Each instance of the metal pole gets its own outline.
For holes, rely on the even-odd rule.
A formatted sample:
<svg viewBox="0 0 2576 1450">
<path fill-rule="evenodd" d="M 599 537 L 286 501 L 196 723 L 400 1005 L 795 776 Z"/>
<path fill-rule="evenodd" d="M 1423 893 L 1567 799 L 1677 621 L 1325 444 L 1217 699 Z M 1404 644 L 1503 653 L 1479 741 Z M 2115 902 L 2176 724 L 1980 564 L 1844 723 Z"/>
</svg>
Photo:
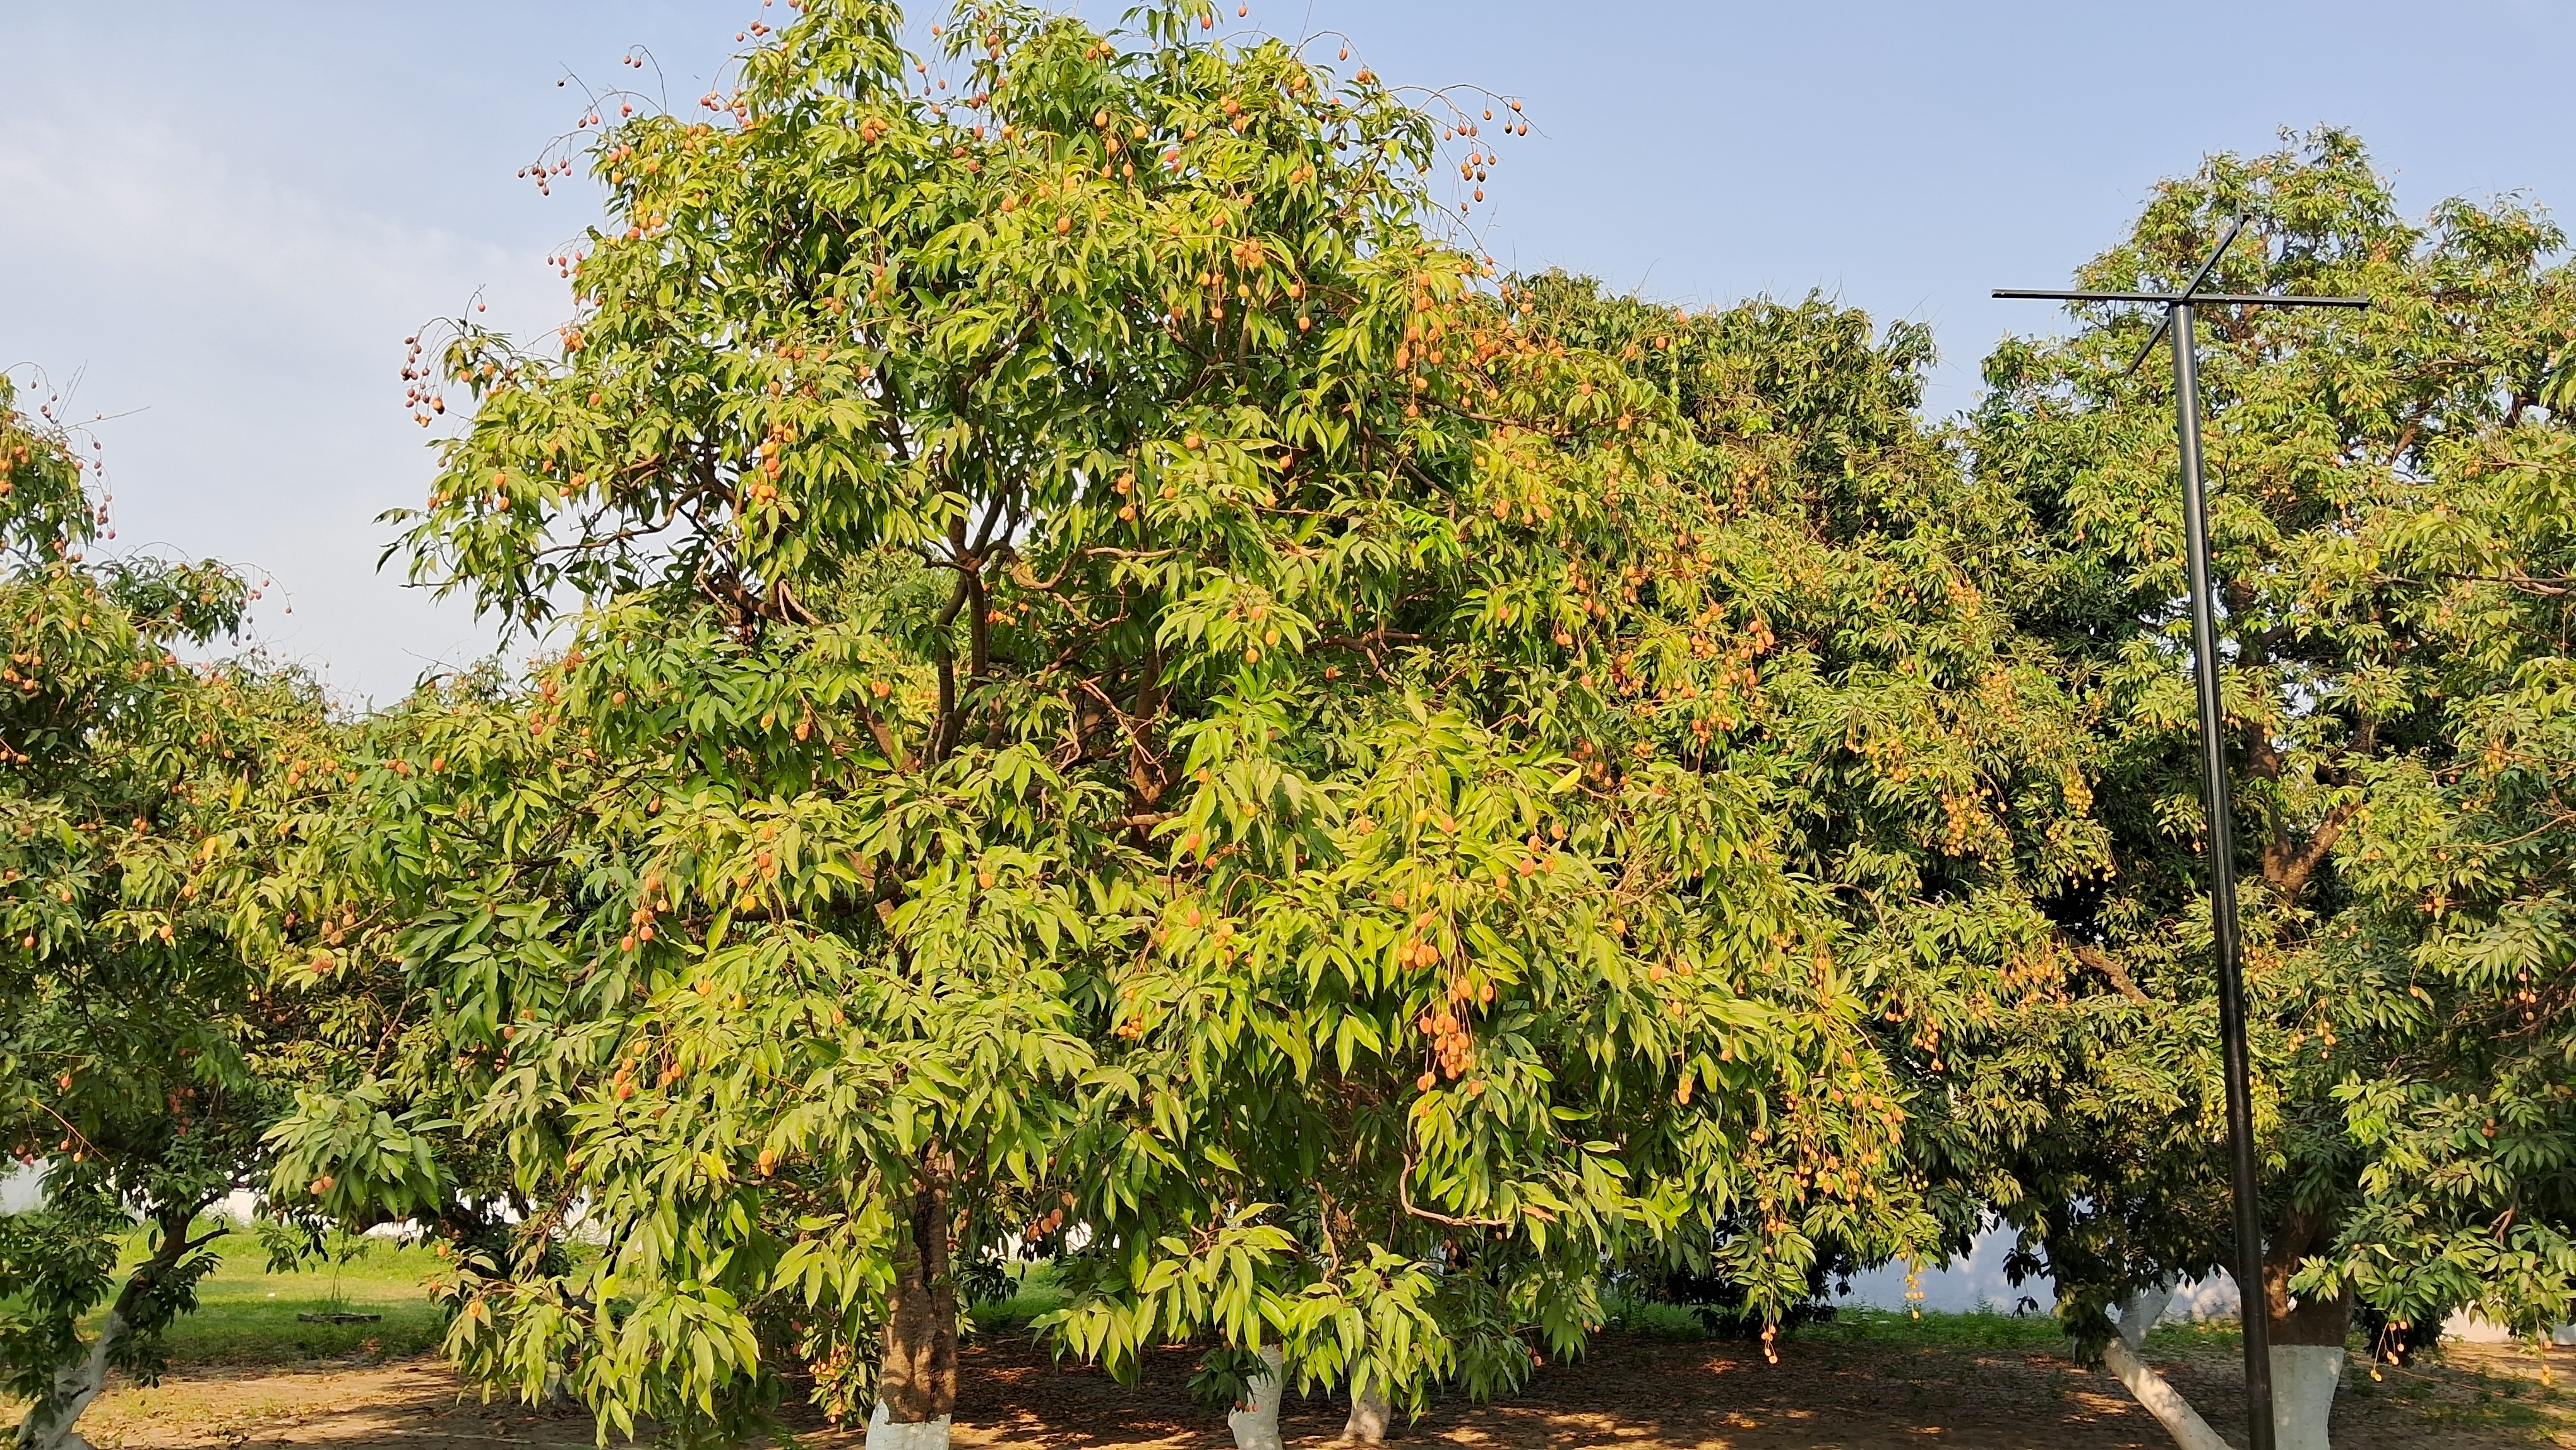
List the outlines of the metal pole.
<svg viewBox="0 0 2576 1450">
<path fill-rule="evenodd" d="M 2241 977 L 2230 786 L 2227 767 L 2210 550 L 2203 480 L 2193 304 L 2174 303 L 2170 313 L 2185 519 L 2193 645 L 2199 698 L 2213 927 L 2223 1038 L 2247 1402 L 2250 1450 L 2275 1450 L 2268 1348 L 2268 1304 L 2263 1282 L 2263 1240 L 2250 1092 L 2248 1034 Z"/>
</svg>

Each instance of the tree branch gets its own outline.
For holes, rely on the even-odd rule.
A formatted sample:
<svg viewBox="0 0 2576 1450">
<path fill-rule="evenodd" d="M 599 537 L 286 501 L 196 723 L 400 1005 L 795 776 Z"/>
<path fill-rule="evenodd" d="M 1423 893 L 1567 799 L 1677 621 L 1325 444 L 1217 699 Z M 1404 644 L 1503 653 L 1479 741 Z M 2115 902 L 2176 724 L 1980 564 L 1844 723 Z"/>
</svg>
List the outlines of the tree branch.
<svg viewBox="0 0 2576 1450">
<path fill-rule="evenodd" d="M 2321 865 L 2344 829 L 2362 804 L 2358 799 L 2345 801 L 2331 809 L 2315 829 L 2305 847 L 2294 849 L 2289 846 L 2285 832 L 2278 833 L 2264 855 L 2263 872 L 2266 883 L 2285 898 L 2294 898 L 2303 888 L 2317 867 Z"/>
<path fill-rule="evenodd" d="M 1452 1216 L 1417 1207 L 1410 1201 L 1408 1183 L 1415 1164 L 1408 1154 L 1404 1159 L 1404 1170 L 1398 1181 L 1398 1206 L 1408 1215 L 1453 1227 L 1492 1228 L 1511 1228 L 1516 1221 L 1506 1218 L 1481 1218 Z"/>
<path fill-rule="evenodd" d="M 2135 983 L 2118 960 L 2098 947 L 2066 939 L 2061 935 L 2060 939 L 2084 965 L 2103 974 L 2122 995 L 2138 1006 L 2151 1007 L 2153 1002 Z"/>
</svg>

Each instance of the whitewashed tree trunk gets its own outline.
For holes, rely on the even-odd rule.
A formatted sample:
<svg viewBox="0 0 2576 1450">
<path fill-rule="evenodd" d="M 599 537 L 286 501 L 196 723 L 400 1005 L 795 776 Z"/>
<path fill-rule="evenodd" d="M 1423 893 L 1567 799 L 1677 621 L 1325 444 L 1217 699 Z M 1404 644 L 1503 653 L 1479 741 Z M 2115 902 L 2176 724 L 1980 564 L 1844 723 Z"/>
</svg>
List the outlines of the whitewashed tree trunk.
<svg viewBox="0 0 2576 1450">
<path fill-rule="evenodd" d="M 1266 1367 L 1264 1372 L 1251 1380 L 1249 1386 L 1251 1397 L 1248 1405 L 1229 1412 L 1228 1421 L 1237 1450 L 1284 1450 L 1277 1421 L 1284 1388 L 1284 1352 L 1277 1343 L 1262 1345 L 1259 1353 Z"/>
<path fill-rule="evenodd" d="M 2341 1345 L 2277 1344 L 2270 1347 L 2269 1358 L 2272 1378 L 2276 1450 L 2329 1450 L 2329 1423 L 2331 1409 L 2347 1353 Z"/>
<path fill-rule="evenodd" d="M 91 1444 L 74 1427 L 90 1403 L 103 1391 L 111 1348 L 128 1328 L 123 1314 L 112 1307 L 83 1357 L 57 1366 L 49 1392 L 30 1407 L 13 1442 L 18 1450 L 92 1450 Z"/>
<path fill-rule="evenodd" d="M 1345 1442 L 1373 1445 L 1384 1442 L 1390 1420 L 1391 1406 L 1383 1385 L 1373 1380 L 1354 1381 L 1351 1393 L 1351 1408 L 1340 1439 Z"/>
<path fill-rule="evenodd" d="M 2269 1321 L 2269 1363 L 2273 1396 L 2273 1428 L 2277 1450 L 2328 1450 L 2330 1413 L 2346 1357 L 2345 1344 L 2351 1328 L 2353 1301 L 2349 1296 L 2333 1299 L 2295 1294 L 2290 1287 L 2308 1252 L 2331 1238 L 2331 1225 L 2325 1215 L 2292 1209 L 2264 1257 L 2261 1300 Z"/>
<path fill-rule="evenodd" d="M 869 1424 L 865 1445 L 867 1450 L 948 1450 L 950 1443 L 951 1417 L 943 1415 L 920 1423 L 894 1423 L 889 1406 L 881 1399 L 876 1405 Z"/>
<path fill-rule="evenodd" d="M 870 1419 L 866 1450 L 947 1450 L 956 1397 L 958 1305 L 950 1265 L 953 1246 L 950 1186 L 954 1171 L 953 1157 L 935 1149 L 923 1155 L 920 1179 L 911 1195 L 909 1240 L 895 1256 L 895 1279 L 883 1333 L 884 1352 L 878 1378 L 878 1400 Z"/>
<path fill-rule="evenodd" d="M 2119 1335 L 2133 1353 L 2142 1353 L 2144 1338 L 2172 1301 L 2173 1291 L 2167 1284 L 2137 1290 L 2123 1307 L 2117 1323 Z"/>
<path fill-rule="evenodd" d="M 2118 1322 L 2119 1335 L 2104 1347 L 2104 1363 L 2143 1406 L 2161 1423 L 2181 1450 L 2231 1450 L 2180 1393 L 2141 1358 L 2145 1334 L 2173 1297 L 2169 1286 L 2139 1290 L 2124 1306 Z"/>
</svg>

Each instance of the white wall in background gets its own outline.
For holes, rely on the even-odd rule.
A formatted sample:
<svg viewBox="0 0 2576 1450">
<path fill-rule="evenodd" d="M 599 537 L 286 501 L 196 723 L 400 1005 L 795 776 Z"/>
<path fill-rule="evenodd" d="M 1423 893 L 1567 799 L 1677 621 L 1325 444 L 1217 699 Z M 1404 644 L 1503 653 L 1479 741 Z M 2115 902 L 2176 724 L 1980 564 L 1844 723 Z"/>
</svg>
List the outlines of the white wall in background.
<svg viewBox="0 0 2576 1450">
<path fill-rule="evenodd" d="M 2443 1338 L 2472 1343 L 2507 1343 L 2515 1338 L 2510 1331 L 2469 1311 L 2464 1310 L 2453 1313 L 2443 1324 Z M 2552 1343 L 2562 1345 L 2576 1344 L 2576 1324 L 2559 1326 L 2551 1335 Z"/>
<path fill-rule="evenodd" d="M 1894 1310 L 1916 1307 L 1955 1313 L 1986 1309 L 1999 1312 L 2052 1313 L 2056 1304 L 2053 1284 L 2043 1276 L 2012 1286 L 2002 1267 L 2013 1241 L 2009 1230 L 1991 1230 L 1977 1237 L 1967 1257 L 1947 1265 L 1926 1265 L 1918 1279 L 1923 1299 L 1908 1301 L 1905 1268 L 1899 1264 L 1855 1275 L 1849 1296 L 1836 1298 L 1838 1304 Z M 2186 1281 L 2178 1287 L 2159 1322 L 2237 1317 L 2242 1299 L 2233 1278 L 2223 1271 L 2208 1281 Z M 2509 1330 L 2462 1310 L 2444 1321 L 2443 1337 L 2468 1343 L 2500 1343 L 2512 1340 Z M 2560 1345 L 2576 1344 L 2576 1323 L 2558 1328 L 2551 1338 Z"/>
<path fill-rule="evenodd" d="M 1923 1298 L 1909 1302 L 1905 1267 L 1900 1263 L 1853 1276 L 1849 1297 L 1837 1297 L 1837 1304 L 1898 1310 L 1910 1307 L 1962 1313 L 1982 1309 L 2008 1313 L 2050 1314 L 2056 1307 L 2054 1284 L 2043 1275 L 2014 1286 L 2004 1271 L 2004 1262 L 2012 1247 L 2013 1235 L 2008 1229 L 1991 1229 L 1975 1238 L 1966 1257 L 1946 1265 L 1925 1265 L 1916 1281 Z M 2223 1272 L 2207 1281 L 2187 1281 L 2177 1288 L 2163 1316 L 2164 1322 L 2235 1316 L 2241 1301 L 2233 1279 Z"/>
</svg>

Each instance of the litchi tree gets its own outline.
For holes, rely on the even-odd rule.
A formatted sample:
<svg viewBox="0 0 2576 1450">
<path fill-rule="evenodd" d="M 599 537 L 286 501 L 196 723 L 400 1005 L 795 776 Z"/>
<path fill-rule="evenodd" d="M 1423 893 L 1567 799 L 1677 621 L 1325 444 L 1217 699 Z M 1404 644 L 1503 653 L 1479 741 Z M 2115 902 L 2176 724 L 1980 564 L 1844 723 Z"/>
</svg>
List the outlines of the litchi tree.
<svg viewBox="0 0 2576 1450">
<path fill-rule="evenodd" d="M 2561 665 L 2567 366 L 2576 303 L 2557 230 L 2522 203 L 2445 201 L 2423 222 L 2406 220 L 2355 138 L 2327 130 L 2163 184 L 2128 238 L 2082 271 L 2087 286 L 2177 286 L 2232 215 L 2252 219 L 2212 287 L 2368 295 L 2370 312 L 2338 318 L 2218 307 L 2202 323 L 2214 544 L 2242 895 L 2268 1248 L 2250 1311 L 2268 1315 L 2282 1445 L 2318 1446 L 2357 1311 L 2385 1327 L 2379 1348 L 2415 1343 L 2459 1307 L 2534 1334 L 2570 1314 L 2564 952 L 2558 932 L 2556 685 Z M 2229 1258 L 2199 787 L 2167 372 L 2127 368 L 2147 321 L 2083 310 L 2067 339 L 2009 342 L 1992 357 L 1975 439 L 1980 469 L 2024 498 L 2039 529 L 2029 625 L 2059 648 L 2099 736 L 2090 774 L 2118 874 L 2049 906 L 2088 971 L 2050 1051 L 1981 1038 L 1996 1101 L 2054 1102 L 2052 1111 L 1989 1114 L 1999 1197 L 2034 1266 L 2055 1273 L 2070 1326 L 2090 1344 L 2110 1342 L 2110 1312 Z M 2112 1340 L 2113 1361 L 2180 1435 L 2206 1435 L 2195 1414 Z"/>
<path fill-rule="evenodd" d="M 1763 1317 L 1806 1298 L 1822 1246 L 1868 1260 L 1933 1253 L 1967 1211 L 1909 1158 L 1917 1054 L 1887 962 L 1925 932 L 1972 936 L 2087 859 L 2046 672 L 2016 651 L 1952 531 L 1977 512 L 1952 486 L 1932 527 L 1907 522 L 1950 458 L 1907 413 L 1920 347 L 1832 309 L 1697 321 L 1629 308 L 1620 338 L 1592 337 L 1459 241 L 1426 176 L 1455 164 L 1465 207 L 1519 114 L 1505 99 L 1399 98 L 1365 67 L 1222 36 L 1204 5 L 1145 10 L 1126 33 L 1003 5 L 959 9 L 915 58 L 890 8 L 835 0 L 765 33 L 700 116 L 619 119 L 584 151 L 612 217 L 565 257 L 580 311 L 543 352 L 458 324 L 421 341 L 422 418 L 464 394 L 428 505 L 402 520 L 414 577 L 555 636 L 528 678 L 443 684 L 380 725 L 340 855 L 404 926 L 385 989 L 411 1028 L 398 1059 L 307 1096 L 281 1134 L 280 1194 L 345 1219 L 498 1196 L 516 1222 L 457 1278 L 449 1350 L 476 1378 L 719 1443 L 800 1392 L 889 1445 L 940 1443 L 955 1405 L 962 1295 L 1004 1242 L 1056 1259 L 1072 1301 L 1044 1327 L 1122 1374 L 1155 1342 L 1193 1341 L 1245 1444 L 1262 1442 L 1291 1380 L 1352 1394 L 1363 1434 L 1443 1381 L 1492 1392 L 1583 1343 L 1609 1268 L 1642 1263 L 1722 1271 Z M 1849 393 L 1782 404 L 1765 390 L 1822 362 Z M 1654 372 L 1648 349 L 1693 358 L 1690 388 Z"/>
<path fill-rule="evenodd" d="M 179 656 L 217 646 L 241 629 L 252 590 L 235 570 L 137 555 L 94 558 L 108 513 L 97 469 L 47 403 L 22 412 L 11 380 L 0 374 L 0 725 L 0 1137 L 21 1170 L 39 1173 L 35 1206 L 0 1217 L 0 1386 L 27 1406 L 12 1443 L 37 1450 L 86 1445 L 75 1425 L 114 1369 L 149 1380 L 161 1369 L 164 1331 L 195 1304 L 195 1284 L 217 1264 L 200 1214 L 224 1195 L 263 1182 L 271 1159 L 262 1137 L 323 1041 L 310 1004 L 274 995 L 236 930 L 231 883 L 242 860 L 274 861 L 281 837 L 317 796 L 336 733 L 310 683 L 249 657 L 206 664 Z M 128 1259 L 139 1220 L 141 1257 Z"/>
</svg>

